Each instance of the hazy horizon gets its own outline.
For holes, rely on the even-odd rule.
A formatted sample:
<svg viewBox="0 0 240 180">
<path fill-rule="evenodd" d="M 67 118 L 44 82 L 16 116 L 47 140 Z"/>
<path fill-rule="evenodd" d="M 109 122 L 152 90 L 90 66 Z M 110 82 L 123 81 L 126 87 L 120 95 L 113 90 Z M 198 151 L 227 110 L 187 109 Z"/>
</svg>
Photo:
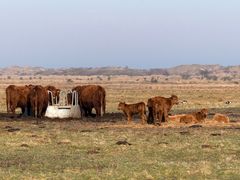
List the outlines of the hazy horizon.
<svg viewBox="0 0 240 180">
<path fill-rule="evenodd" d="M 239 65 L 240 53 L 240 38 L 239 34 L 240 30 L 239 18 L 240 14 L 240 1 L 208 0 L 197 1 L 185 0 L 171 0 L 162 2 L 155 0 L 118 0 L 114 1 L 108 0 L 71 0 L 67 1 L 59 0 L 54 0 L 50 1 L 46 0 L 36 1 L 24 0 L 20 1 L 14 0 L 0 2 L 0 22 L 1 26 L 0 31 L 0 67 L 19 66 L 25 66 L 53 68 L 86 67 L 114 67 L 118 66 L 123 67 L 147 69 L 154 68 L 166 68 L 190 64 L 218 64 L 224 66 L 228 66 Z"/>
</svg>

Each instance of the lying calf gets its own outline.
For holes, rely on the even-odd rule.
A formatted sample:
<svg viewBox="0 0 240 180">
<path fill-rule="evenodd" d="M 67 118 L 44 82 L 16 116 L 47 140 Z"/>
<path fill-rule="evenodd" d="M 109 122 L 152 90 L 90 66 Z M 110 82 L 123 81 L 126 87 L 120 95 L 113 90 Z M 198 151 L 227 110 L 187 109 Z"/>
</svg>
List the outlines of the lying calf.
<svg viewBox="0 0 240 180">
<path fill-rule="evenodd" d="M 122 110 L 127 118 L 128 123 L 131 123 L 132 121 L 132 116 L 135 114 L 139 114 L 141 116 L 141 120 L 142 124 L 145 124 L 147 119 L 146 114 L 146 106 L 144 102 L 140 102 L 135 104 L 127 104 L 124 102 L 120 102 L 118 106 L 118 110 Z"/>
<path fill-rule="evenodd" d="M 187 114 L 185 115 L 180 118 L 180 123 L 186 123 L 184 124 L 193 123 L 199 123 L 204 122 L 204 121 L 206 118 L 208 114 L 208 110 L 206 109 L 202 109 L 202 110 L 191 114 Z"/>
<path fill-rule="evenodd" d="M 225 115 L 217 113 L 217 114 L 214 115 L 213 120 L 214 121 L 222 123 L 229 123 L 230 122 L 229 117 L 228 117 Z"/>
</svg>

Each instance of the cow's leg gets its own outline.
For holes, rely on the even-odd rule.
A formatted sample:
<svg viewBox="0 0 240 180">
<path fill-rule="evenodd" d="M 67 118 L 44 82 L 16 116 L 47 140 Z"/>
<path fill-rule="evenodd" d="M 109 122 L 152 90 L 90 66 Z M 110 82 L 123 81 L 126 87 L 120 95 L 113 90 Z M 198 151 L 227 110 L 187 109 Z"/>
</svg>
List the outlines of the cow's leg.
<svg viewBox="0 0 240 180">
<path fill-rule="evenodd" d="M 153 114 L 153 110 L 150 106 L 148 109 L 148 121 L 147 119 L 148 124 L 153 124 L 154 120 Z"/>
<path fill-rule="evenodd" d="M 162 111 L 156 111 L 156 113 L 154 123 L 156 125 L 161 125 L 162 119 L 163 114 Z"/>
<path fill-rule="evenodd" d="M 141 124 L 145 124 L 145 114 L 143 113 L 141 113 Z"/>
<path fill-rule="evenodd" d="M 146 124 L 147 120 L 147 117 L 144 111 L 142 115 L 143 116 L 142 119 L 142 124 Z"/>
<path fill-rule="evenodd" d="M 39 105 L 37 115 L 38 118 L 41 118 L 42 110 L 42 105 Z"/>
<path fill-rule="evenodd" d="M 22 110 L 21 116 L 24 116 L 26 111 L 25 112 L 25 107 L 21 107 L 21 112 Z"/>
<path fill-rule="evenodd" d="M 29 102 L 27 105 L 27 115 L 30 116 L 31 116 L 31 106 Z"/>
<path fill-rule="evenodd" d="M 16 112 L 15 113 L 16 107 L 16 105 L 12 104 L 10 107 L 10 109 L 13 114 L 14 116 Z"/>
<path fill-rule="evenodd" d="M 128 116 L 126 112 L 124 112 L 124 114 L 126 118 L 127 122 L 128 120 Z"/>
<path fill-rule="evenodd" d="M 165 107 L 164 109 L 164 119 L 165 121 L 163 122 L 168 122 L 168 113 Z"/>
<path fill-rule="evenodd" d="M 128 114 L 128 124 L 131 124 L 132 122 L 132 114 Z"/>
<path fill-rule="evenodd" d="M 96 112 L 96 116 L 99 117 L 101 117 L 101 107 L 95 107 Z"/>
</svg>

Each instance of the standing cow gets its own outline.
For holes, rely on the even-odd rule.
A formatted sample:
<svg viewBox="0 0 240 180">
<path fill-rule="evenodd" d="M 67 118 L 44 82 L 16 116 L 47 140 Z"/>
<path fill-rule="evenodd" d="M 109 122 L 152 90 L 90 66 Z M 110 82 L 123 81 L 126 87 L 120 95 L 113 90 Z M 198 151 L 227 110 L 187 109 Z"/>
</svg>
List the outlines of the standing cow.
<svg viewBox="0 0 240 180">
<path fill-rule="evenodd" d="M 60 90 L 56 88 L 53 86 L 49 86 L 43 87 L 39 85 L 36 85 L 31 91 L 29 95 L 29 99 L 31 106 L 33 115 L 36 117 L 41 118 L 44 116 L 49 103 L 52 104 L 49 92 L 51 92 L 53 96 L 53 101 L 57 101 L 59 94 Z"/>
<path fill-rule="evenodd" d="M 6 98 L 7 112 L 10 113 L 10 112 L 14 114 L 17 107 L 21 108 L 22 112 L 22 116 L 24 114 L 26 109 L 29 116 L 30 114 L 30 105 L 28 101 L 28 97 L 30 92 L 34 87 L 33 85 L 19 86 L 11 85 L 6 88 Z"/>
<path fill-rule="evenodd" d="M 72 89 L 78 92 L 80 109 L 82 116 L 84 115 L 86 117 L 90 115 L 91 117 L 92 115 L 92 109 L 94 108 L 96 112 L 96 116 L 99 117 L 102 115 L 102 111 L 104 115 L 105 114 L 106 108 L 106 92 L 104 88 L 98 85 L 87 85 L 83 86 L 78 86 Z"/>
<path fill-rule="evenodd" d="M 161 124 L 161 122 L 167 122 L 168 116 L 169 111 L 170 111 L 173 106 L 173 105 L 178 104 L 178 97 L 175 95 L 170 96 L 172 97 L 167 98 L 159 96 L 148 99 L 148 103 L 147 104 L 149 112 L 148 119 L 148 123 L 150 124 L 154 123 L 155 124 Z"/>
</svg>

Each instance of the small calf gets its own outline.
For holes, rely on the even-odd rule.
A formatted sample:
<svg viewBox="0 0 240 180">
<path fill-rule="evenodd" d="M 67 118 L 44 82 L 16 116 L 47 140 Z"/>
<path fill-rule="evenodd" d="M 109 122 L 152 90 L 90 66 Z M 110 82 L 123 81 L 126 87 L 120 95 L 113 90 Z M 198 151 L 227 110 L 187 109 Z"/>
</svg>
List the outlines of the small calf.
<svg viewBox="0 0 240 180">
<path fill-rule="evenodd" d="M 147 119 L 146 114 L 146 106 L 144 102 L 140 102 L 135 104 L 127 104 L 124 102 L 120 102 L 118 105 L 118 110 L 122 110 L 127 118 L 128 123 L 131 123 L 132 121 L 132 116 L 135 114 L 139 114 L 141 116 L 141 120 L 142 124 L 145 124 Z"/>
<path fill-rule="evenodd" d="M 230 122 L 229 117 L 228 117 L 225 115 L 217 113 L 217 114 L 214 115 L 213 120 L 214 121 L 221 123 L 229 123 Z"/>
<path fill-rule="evenodd" d="M 203 109 L 200 111 L 190 114 L 186 114 L 186 115 L 181 117 L 180 119 L 180 123 L 186 123 L 184 124 L 192 123 L 196 123 L 203 122 L 206 118 L 208 114 L 208 110 L 204 108 L 205 109 Z"/>
</svg>

